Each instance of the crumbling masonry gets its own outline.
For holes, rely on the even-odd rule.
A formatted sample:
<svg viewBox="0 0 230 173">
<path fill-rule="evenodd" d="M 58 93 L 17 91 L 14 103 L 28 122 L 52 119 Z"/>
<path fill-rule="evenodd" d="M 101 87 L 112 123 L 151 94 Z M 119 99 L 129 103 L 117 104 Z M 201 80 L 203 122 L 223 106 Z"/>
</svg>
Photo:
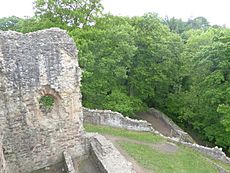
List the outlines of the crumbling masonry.
<svg viewBox="0 0 230 173">
<path fill-rule="evenodd" d="M 73 41 L 69 38 L 65 32 L 56 29 L 52 30 L 41 31 L 24 35 L 16 32 L 0 32 L 0 94 L 1 98 L 0 103 L 0 121 L 2 132 L 2 148 L 9 172 L 13 172 L 18 169 L 21 172 L 29 172 L 59 161 L 62 157 L 62 152 L 67 149 L 77 151 L 72 153 L 81 154 L 82 142 L 80 137 L 82 132 L 82 114 L 81 97 L 79 85 L 80 79 L 80 71 L 76 59 L 76 50 Z M 52 110 L 46 112 L 42 111 L 39 101 L 43 95 L 49 95 L 54 98 L 54 104 Z"/>
</svg>

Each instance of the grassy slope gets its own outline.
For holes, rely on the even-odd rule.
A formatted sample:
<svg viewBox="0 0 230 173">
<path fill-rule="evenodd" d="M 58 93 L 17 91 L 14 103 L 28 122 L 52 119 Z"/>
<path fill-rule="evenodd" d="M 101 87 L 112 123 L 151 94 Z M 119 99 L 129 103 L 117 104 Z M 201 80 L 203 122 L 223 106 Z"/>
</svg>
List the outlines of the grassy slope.
<svg viewBox="0 0 230 173">
<path fill-rule="evenodd" d="M 172 172 L 179 173 L 215 173 L 218 171 L 200 155 L 190 150 L 184 148 L 180 148 L 180 151 L 179 151 L 175 153 L 168 153 L 170 154 L 160 152 L 150 147 L 145 145 L 141 145 L 127 142 L 120 142 L 121 147 L 126 150 L 130 156 L 134 158 L 141 165 L 146 168 L 155 172 L 160 173 L 174 173 Z"/>
<path fill-rule="evenodd" d="M 134 140 L 134 142 L 126 141 L 119 141 L 119 145 L 132 157 L 142 166 L 148 169 L 158 173 L 213 173 L 217 173 L 216 168 L 209 162 L 207 160 L 203 155 L 197 152 L 183 146 L 179 145 L 179 150 L 175 153 L 163 153 L 154 149 L 147 144 L 152 143 L 165 142 L 165 140 L 160 137 L 155 135 L 151 133 L 130 131 L 102 126 L 98 126 L 86 124 L 84 126 L 87 132 L 97 132 L 101 134 L 114 136 L 117 137 L 122 137 L 128 139 Z M 135 143 L 135 139 L 138 143 L 138 141 L 145 142 L 147 145 Z M 228 169 L 228 165 L 221 164 L 217 163 L 222 166 Z"/>
</svg>

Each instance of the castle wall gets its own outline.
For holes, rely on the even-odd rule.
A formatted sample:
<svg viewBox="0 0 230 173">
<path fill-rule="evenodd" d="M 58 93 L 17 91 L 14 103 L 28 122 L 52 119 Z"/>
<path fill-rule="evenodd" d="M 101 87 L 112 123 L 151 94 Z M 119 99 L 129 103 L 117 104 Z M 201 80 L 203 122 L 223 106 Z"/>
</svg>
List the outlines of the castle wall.
<svg viewBox="0 0 230 173">
<path fill-rule="evenodd" d="M 9 173 L 28 172 L 59 162 L 63 159 L 62 152 L 67 149 L 72 153 L 73 157 L 84 154 L 84 141 L 81 137 L 83 132 L 82 121 L 83 122 L 80 87 L 80 82 L 81 72 L 77 61 L 75 43 L 68 37 L 67 33 L 59 29 L 50 29 L 27 34 L 23 34 L 14 32 L 0 32 L 0 94 L 1 98 L 0 103 L 0 124 L 4 124 L 3 131 L 2 147 L 7 165 L 9 169 Z M 40 100 L 44 96 L 50 96 L 55 100 L 51 109 L 43 109 Z M 0 146 L 0 158 L 3 153 Z"/>
</svg>

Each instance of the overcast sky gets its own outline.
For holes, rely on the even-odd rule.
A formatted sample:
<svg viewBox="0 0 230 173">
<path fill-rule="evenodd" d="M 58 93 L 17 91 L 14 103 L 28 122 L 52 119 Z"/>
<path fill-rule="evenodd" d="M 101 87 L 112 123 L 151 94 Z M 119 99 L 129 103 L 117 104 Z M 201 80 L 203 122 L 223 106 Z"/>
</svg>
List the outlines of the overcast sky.
<svg viewBox="0 0 230 173">
<path fill-rule="evenodd" d="M 230 27 L 230 0 L 102 0 L 106 12 L 110 12 L 116 15 L 126 15 L 130 16 L 137 15 L 142 15 L 147 12 L 154 12 L 158 13 L 162 17 L 167 16 L 172 17 L 174 16 L 178 18 L 182 18 L 184 20 L 195 17 L 202 16 L 208 19 L 208 21 L 212 24 L 226 25 L 226 26 Z M 33 0 L 0 0 L 0 17 L 5 17 L 14 15 L 19 17 L 28 16 L 33 16 L 32 3 Z"/>
</svg>

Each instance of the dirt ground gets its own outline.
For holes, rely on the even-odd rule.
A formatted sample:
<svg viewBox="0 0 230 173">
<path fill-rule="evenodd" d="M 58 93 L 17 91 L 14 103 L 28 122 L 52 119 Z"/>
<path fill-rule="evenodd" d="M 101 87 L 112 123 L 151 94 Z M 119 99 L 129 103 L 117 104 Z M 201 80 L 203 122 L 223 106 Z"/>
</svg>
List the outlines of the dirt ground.
<svg viewBox="0 0 230 173">
<path fill-rule="evenodd" d="M 140 141 L 133 140 L 122 137 L 116 137 L 108 135 L 105 135 L 106 138 L 111 141 L 123 156 L 129 161 L 133 164 L 134 168 L 137 173 L 154 173 L 151 169 L 151 171 L 144 168 L 139 165 L 133 158 L 128 155 L 128 153 L 121 148 L 118 143 L 120 141 L 125 141 L 134 143 L 138 144 L 142 144 L 147 145 L 161 152 L 166 153 L 174 153 L 178 151 L 178 147 L 175 144 L 167 142 L 162 142 L 153 144 Z"/>
<path fill-rule="evenodd" d="M 156 117 L 147 112 L 142 112 L 144 113 L 138 113 L 137 115 L 138 119 L 142 119 L 147 121 L 147 122 L 151 123 L 154 129 L 158 131 L 162 134 L 166 136 L 171 136 L 171 127 L 168 125 L 163 121 L 162 120 L 162 119 Z"/>
</svg>

